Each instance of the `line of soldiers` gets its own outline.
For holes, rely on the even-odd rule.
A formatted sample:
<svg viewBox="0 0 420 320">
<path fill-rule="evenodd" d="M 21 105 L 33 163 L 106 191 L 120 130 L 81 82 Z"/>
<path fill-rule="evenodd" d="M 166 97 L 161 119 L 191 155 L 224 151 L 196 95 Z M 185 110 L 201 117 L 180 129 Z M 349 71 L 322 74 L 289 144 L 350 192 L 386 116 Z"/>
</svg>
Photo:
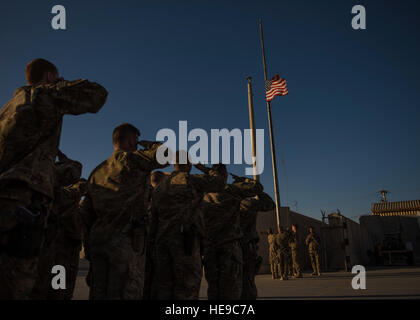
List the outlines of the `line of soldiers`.
<svg viewBox="0 0 420 320">
<path fill-rule="evenodd" d="M 125 123 L 115 128 L 112 137 L 114 152 L 93 170 L 87 181 L 81 178 L 82 164 L 67 158 L 58 148 L 64 114 L 75 115 L 98 112 L 104 104 L 108 93 L 101 85 L 84 80 L 67 81 L 60 77 L 57 68 L 50 62 L 43 59 L 35 59 L 26 66 L 27 86 L 17 89 L 14 96 L 0 111 L 0 299 L 71 299 L 77 275 L 80 251 L 83 245 L 90 268 L 86 281 L 90 289 L 90 299 L 198 299 L 203 270 L 208 283 L 208 299 L 257 299 L 255 277 L 263 259 L 257 255 L 259 238 L 256 229 L 257 212 L 273 210 L 274 204 L 258 181 L 233 175 L 233 183 L 227 184 L 228 174 L 225 165 L 217 164 L 209 168 L 201 164 L 194 165 L 203 174 L 190 174 L 192 166 L 185 151 L 177 152 L 173 172 L 158 171 L 168 166 L 157 161 L 160 142 L 138 140 L 141 132 L 131 124 Z M 66 271 L 66 283 L 64 291 L 52 289 L 52 266 L 63 265 Z"/>
<path fill-rule="evenodd" d="M 298 226 L 293 223 L 291 230 L 289 228 L 285 229 L 281 226 L 278 227 L 278 233 L 274 234 L 271 228 L 267 230 L 267 238 L 269 246 L 269 259 L 272 276 L 273 279 L 287 280 L 290 278 L 302 278 L 302 256 L 303 252 L 301 245 L 300 233 L 298 231 Z M 305 243 L 308 248 L 308 252 L 310 257 L 313 270 L 312 276 L 320 276 L 319 254 L 320 250 L 320 240 L 312 227 L 309 227 L 309 232 L 305 240 Z"/>
</svg>

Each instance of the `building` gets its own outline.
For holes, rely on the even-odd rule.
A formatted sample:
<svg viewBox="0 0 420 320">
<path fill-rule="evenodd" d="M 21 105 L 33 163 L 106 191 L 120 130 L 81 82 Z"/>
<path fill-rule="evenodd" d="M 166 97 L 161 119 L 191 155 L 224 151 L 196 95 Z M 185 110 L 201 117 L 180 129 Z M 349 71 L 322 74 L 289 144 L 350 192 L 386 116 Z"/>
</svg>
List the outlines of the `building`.
<svg viewBox="0 0 420 320">
<path fill-rule="evenodd" d="M 372 215 L 381 216 L 383 217 L 388 216 L 420 216 L 420 200 L 414 200 L 410 201 L 388 202 L 383 201 L 379 203 L 374 203 L 372 206 Z"/>
</svg>

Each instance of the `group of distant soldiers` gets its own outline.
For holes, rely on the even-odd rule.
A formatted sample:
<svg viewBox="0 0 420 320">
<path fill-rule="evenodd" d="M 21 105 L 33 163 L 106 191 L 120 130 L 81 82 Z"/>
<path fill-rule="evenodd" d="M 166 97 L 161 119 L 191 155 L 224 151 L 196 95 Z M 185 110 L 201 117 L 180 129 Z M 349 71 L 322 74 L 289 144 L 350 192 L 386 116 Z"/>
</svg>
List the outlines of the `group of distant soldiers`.
<svg viewBox="0 0 420 320">
<path fill-rule="evenodd" d="M 272 276 L 273 279 L 287 280 L 290 278 L 302 278 L 302 261 L 304 250 L 302 247 L 302 243 L 298 229 L 298 225 L 293 224 L 291 230 L 289 228 L 285 229 L 281 226 L 278 227 L 278 233 L 275 234 L 271 228 L 267 232 L 269 248 L 269 259 Z M 312 227 L 309 227 L 309 232 L 305 240 L 313 270 L 312 276 L 321 276 L 319 261 L 320 243 L 319 238 Z"/>
<path fill-rule="evenodd" d="M 26 66 L 27 85 L 17 89 L 13 97 L 0 111 L 0 299 L 72 299 L 78 271 L 80 252 L 83 246 L 90 268 L 86 278 L 90 299 L 198 299 L 203 270 L 208 281 L 208 299 L 257 299 L 255 279 L 263 259 L 258 255 L 259 238 L 256 228 L 257 213 L 272 210 L 275 205 L 258 181 L 233 175 L 233 182 L 229 184 L 226 166 L 218 163 L 210 167 L 199 164 L 193 164 L 203 174 L 190 174 L 192 166 L 185 151 L 176 152 L 173 172 L 165 172 L 158 170 L 169 166 L 156 160 L 160 142 L 139 140 L 140 131 L 131 124 L 123 123 L 115 128 L 112 135 L 113 154 L 94 169 L 87 180 L 81 178 L 82 164 L 70 159 L 58 149 L 64 114 L 78 115 L 98 112 L 105 103 L 108 93 L 101 85 L 84 80 L 67 81 L 60 77 L 56 66 L 43 59 L 35 59 Z M 65 268 L 65 285 L 57 288 L 53 286 L 56 265 Z"/>
</svg>

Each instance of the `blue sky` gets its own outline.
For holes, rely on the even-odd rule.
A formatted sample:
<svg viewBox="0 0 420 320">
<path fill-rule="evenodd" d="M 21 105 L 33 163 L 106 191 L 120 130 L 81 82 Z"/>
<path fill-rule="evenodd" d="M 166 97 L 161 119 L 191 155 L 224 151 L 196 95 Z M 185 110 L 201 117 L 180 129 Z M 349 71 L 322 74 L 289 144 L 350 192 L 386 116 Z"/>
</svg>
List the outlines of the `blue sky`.
<svg viewBox="0 0 420 320">
<path fill-rule="evenodd" d="M 27 62 L 36 57 L 43 57 L 54 62 L 66 79 L 86 78 L 101 83 L 110 93 L 105 107 L 97 115 L 65 116 L 61 148 L 68 156 L 83 162 L 85 177 L 112 152 L 111 137 L 112 129 L 122 122 L 130 122 L 139 127 L 144 139 L 153 139 L 160 128 L 171 128 L 177 131 L 179 120 L 187 120 L 189 128 L 218 129 L 249 128 L 246 76 L 253 76 L 256 127 L 265 130 L 265 170 L 261 178 L 266 191 L 273 196 L 273 185 L 262 65 L 257 20 L 263 18 L 269 76 L 278 73 L 288 81 L 289 96 L 276 98 L 273 103 L 274 132 L 276 141 L 282 204 L 295 209 L 294 200 L 298 202 L 298 211 L 320 219 L 320 208 L 329 211 L 337 209 L 350 218 L 369 213 L 371 204 L 378 199 L 375 192 L 383 188 L 391 191 L 390 201 L 420 199 L 420 145 L 419 60 L 420 54 L 418 13 L 420 8 L 418 1 L 302 1 L 74 1 L 2 1 L 0 5 L 0 104 L 4 104 L 12 95 L 15 88 L 24 85 L 24 69 Z M 64 5 L 67 10 L 67 31 L 56 31 L 51 28 L 51 8 L 56 4 Z M 356 31 L 351 28 L 351 8 L 357 4 L 365 5 L 367 13 L 367 30 Z M 228 170 L 242 175 L 245 165 L 229 165 Z"/>
</svg>

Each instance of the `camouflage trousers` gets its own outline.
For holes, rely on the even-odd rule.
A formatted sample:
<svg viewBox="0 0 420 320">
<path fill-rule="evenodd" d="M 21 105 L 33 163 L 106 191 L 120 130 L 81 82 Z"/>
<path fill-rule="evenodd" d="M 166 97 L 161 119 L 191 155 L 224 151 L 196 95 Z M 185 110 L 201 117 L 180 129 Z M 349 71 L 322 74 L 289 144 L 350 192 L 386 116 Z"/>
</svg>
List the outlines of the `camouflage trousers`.
<svg viewBox="0 0 420 320">
<path fill-rule="evenodd" d="M 79 256 L 81 248 L 81 241 L 60 238 L 55 241 L 55 242 L 48 247 L 44 248 L 41 254 L 38 265 L 38 278 L 32 293 L 32 299 L 41 300 L 72 300 L 74 290 L 76 282 L 79 262 Z M 54 290 L 51 285 L 52 277 L 53 279 L 52 268 L 56 265 L 62 265 L 65 269 L 66 288 L 62 289 Z"/>
<path fill-rule="evenodd" d="M 31 300 L 44 300 L 48 299 L 48 296 L 51 289 L 51 283 L 53 276 L 52 272 L 52 268 L 54 265 L 54 250 L 52 244 L 46 244 L 42 249 L 38 260 L 37 271 L 37 277 L 35 282 L 34 287 L 31 293 Z"/>
<path fill-rule="evenodd" d="M 269 258 L 270 268 L 273 279 L 275 279 L 278 277 L 277 270 L 277 264 L 278 264 L 276 252 L 275 248 L 272 246 L 270 246 L 269 249 Z"/>
<path fill-rule="evenodd" d="M 279 277 L 287 278 L 289 273 L 289 259 L 290 255 L 288 251 L 286 250 L 279 250 L 277 254 L 278 254 L 277 266 L 277 270 L 276 270 Z"/>
<path fill-rule="evenodd" d="M 184 238 L 180 235 L 173 236 L 161 238 L 154 246 L 153 258 L 154 272 L 152 283 L 152 299 L 157 300 L 197 300 L 199 296 L 199 292 L 202 278 L 202 266 L 200 248 L 200 239 L 197 235 L 194 239 L 192 254 L 186 254 L 184 247 Z"/>
<path fill-rule="evenodd" d="M 291 251 L 291 255 L 293 266 L 293 271 L 294 275 L 298 276 L 298 277 L 302 275 L 301 271 L 300 262 L 299 250 L 296 248 L 292 248 Z"/>
<path fill-rule="evenodd" d="M 20 201 L 0 198 L 0 300 L 25 300 L 30 298 L 30 294 L 35 283 L 37 275 L 37 268 L 38 258 L 30 258 L 26 259 L 11 257 L 6 254 L 3 250 L 7 242 L 8 236 L 7 232 L 16 225 L 16 220 L 15 213 L 20 205 L 26 207 L 30 205 L 32 192 L 23 190 L 19 195 Z"/>
<path fill-rule="evenodd" d="M 56 246 L 55 260 L 55 264 L 64 266 L 66 271 L 66 289 L 62 290 L 54 290 L 51 294 L 49 298 L 56 300 L 68 300 L 72 299 L 76 283 L 77 276 L 79 268 L 79 264 L 81 247 L 81 241 L 70 239 L 64 239 L 58 242 Z"/>
<path fill-rule="evenodd" d="M 241 300 L 256 300 L 258 293 L 257 288 L 255 282 L 255 277 L 257 274 L 261 265 L 262 258 L 258 256 L 258 242 L 254 240 L 254 241 L 245 242 L 241 242 L 242 251 L 243 257 L 243 274 L 242 289 Z"/>
<path fill-rule="evenodd" d="M 37 270 L 38 258 L 24 259 L 9 257 L 3 254 L 4 255 L 0 255 L 0 300 L 25 300 L 29 299 L 37 277 Z"/>
<path fill-rule="evenodd" d="M 314 273 L 316 274 L 320 274 L 319 257 L 319 252 L 317 251 L 309 251 L 310 259 L 311 259 L 311 263 L 313 270 Z"/>
<path fill-rule="evenodd" d="M 133 245 L 133 237 L 125 233 L 115 233 L 110 240 L 105 243 L 100 244 L 92 242 L 92 239 L 89 240 L 89 253 L 91 272 L 90 300 L 138 300 L 143 298 L 143 291 L 145 270 L 146 250 L 146 232 L 143 237 L 136 237 L 136 242 L 140 242 Z"/>
<path fill-rule="evenodd" d="M 146 300 L 151 300 L 152 288 L 152 281 L 154 276 L 154 272 L 155 266 L 154 266 L 152 253 L 154 252 L 154 245 L 149 243 L 146 252 L 145 273 L 144 287 L 143 294 L 143 299 Z"/>
<path fill-rule="evenodd" d="M 242 262 L 242 249 L 238 241 L 236 241 L 213 247 L 209 247 L 205 249 L 204 260 L 204 265 L 205 275 L 208 285 L 207 295 L 209 300 L 237 300 L 241 298 L 242 286 Z"/>
</svg>

